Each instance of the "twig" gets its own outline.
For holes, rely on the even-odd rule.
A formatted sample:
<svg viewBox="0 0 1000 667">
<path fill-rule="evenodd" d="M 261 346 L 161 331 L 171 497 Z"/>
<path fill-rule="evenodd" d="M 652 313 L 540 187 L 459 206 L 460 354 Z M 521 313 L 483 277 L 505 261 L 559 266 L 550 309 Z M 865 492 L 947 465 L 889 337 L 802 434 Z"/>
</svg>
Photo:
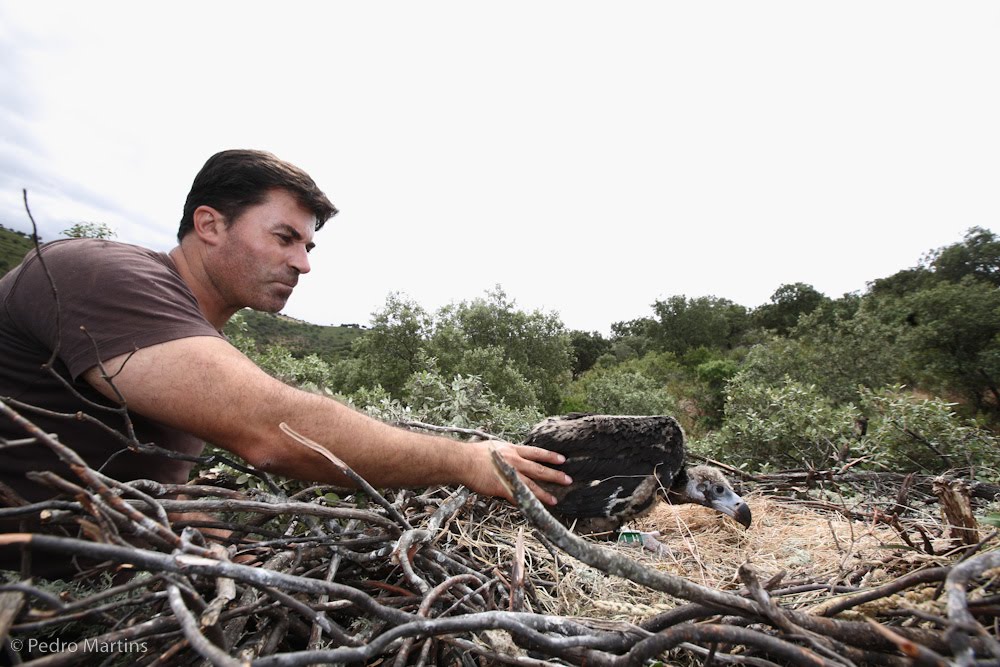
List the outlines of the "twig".
<svg viewBox="0 0 1000 667">
<path fill-rule="evenodd" d="M 413 529 L 408 521 L 379 492 L 338 457 L 328 450 L 317 443 L 293 430 L 293 429 L 283 422 L 278 427 L 295 441 L 322 456 L 333 464 L 346 476 L 353 481 L 378 504 L 385 509 L 390 517 L 406 530 Z"/>
<path fill-rule="evenodd" d="M 949 634 L 951 647 L 960 664 L 971 664 L 974 659 L 974 651 L 969 641 L 969 635 L 975 635 L 984 640 L 994 658 L 1000 660 L 1000 643 L 988 633 L 969 611 L 966 596 L 966 587 L 969 581 L 989 569 L 1000 567 L 1000 551 L 992 551 L 974 557 L 952 568 L 946 579 L 945 586 L 948 604 L 948 617 L 952 624 Z"/>
<path fill-rule="evenodd" d="M 179 588 L 172 584 L 168 588 L 168 594 L 170 606 L 179 622 L 186 638 L 193 648 L 203 657 L 208 660 L 216 667 L 246 667 L 249 663 L 232 659 L 227 653 L 207 640 L 200 632 L 198 622 L 184 604 Z"/>
<path fill-rule="evenodd" d="M 501 440 L 501 438 L 481 430 L 450 426 L 442 426 L 429 424 L 418 421 L 407 420 L 393 422 L 397 425 L 402 427 L 415 428 L 441 433 L 451 433 L 469 436 L 479 438 L 482 440 Z"/>
</svg>

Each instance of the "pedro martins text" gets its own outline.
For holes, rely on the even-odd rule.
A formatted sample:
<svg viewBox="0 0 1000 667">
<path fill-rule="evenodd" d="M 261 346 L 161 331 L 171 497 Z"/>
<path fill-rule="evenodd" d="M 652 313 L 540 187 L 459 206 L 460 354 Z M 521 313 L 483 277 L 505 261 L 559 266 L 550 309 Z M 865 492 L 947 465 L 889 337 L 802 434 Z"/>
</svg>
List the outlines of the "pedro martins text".
<svg viewBox="0 0 1000 667">
<path fill-rule="evenodd" d="M 24 643 L 29 653 L 74 653 L 80 651 L 87 653 L 101 654 L 120 653 L 144 653 L 147 649 L 146 641 L 128 641 L 124 640 L 112 641 L 102 641 L 95 639 L 85 639 L 81 641 L 66 642 L 58 639 L 47 641 L 35 639 L 29 639 Z"/>
</svg>

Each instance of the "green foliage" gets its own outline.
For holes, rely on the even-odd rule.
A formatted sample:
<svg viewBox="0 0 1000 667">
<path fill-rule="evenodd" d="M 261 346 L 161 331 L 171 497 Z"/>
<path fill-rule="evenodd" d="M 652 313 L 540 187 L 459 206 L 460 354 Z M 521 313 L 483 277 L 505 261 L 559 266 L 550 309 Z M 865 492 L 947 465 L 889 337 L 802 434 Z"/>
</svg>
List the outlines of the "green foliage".
<svg viewBox="0 0 1000 667">
<path fill-rule="evenodd" d="M 770 298 L 770 302 L 755 309 L 751 315 L 751 322 L 756 326 L 773 331 L 781 335 L 787 335 L 797 324 L 801 316 L 812 313 L 829 299 L 810 285 L 802 283 L 781 285 Z"/>
<path fill-rule="evenodd" d="M 650 318 L 641 318 L 625 322 L 619 322 L 611 324 L 612 336 L 611 340 L 612 346 L 611 352 L 619 361 L 628 358 L 641 357 L 654 349 L 654 342 L 658 335 L 658 325 L 656 321 Z"/>
<path fill-rule="evenodd" d="M 652 353 L 641 359 L 634 359 L 622 364 L 593 368 L 574 381 L 567 391 L 560 412 L 589 412 L 630 415 L 673 414 L 677 411 L 677 402 L 666 388 L 667 383 L 681 369 L 671 353 Z"/>
<path fill-rule="evenodd" d="M 271 345 L 279 345 L 285 348 L 296 358 L 303 358 L 311 354 L 329 363 L 333 363 L 350 355 L 353 341 L 363 335 L 365 330 L 356 325 L 326 326 L 312 324 L 281 315 L 259 312 L 244 308 L 238 315 L 243 323 L 246 335 L 253 339 L 259 348 L 263 349 Z M 226 326 L 227 336 L 233 330 L 232 324 Z"/>
<path fill-rule="evenodd" d="M 118 235 L 110 226 L 105 223 L 97 222 L 81 222 L 73 225 L 60 233 L 69 238 L 111 239 Z"/>
<path fill-rule="evenodd" d="M 721 428 L 702 439 L 697 445 L 712 455 L 748 469 L 805 467 L 821 469 L 861 457 L 864 467 L 935 474 L 957 469 L 977 475 L 986 480 L 995 480 L 1000 472 L 1000 437 L 955 414 L 955 404 L 936 398 L 922 398 L 900 386 L 877 390 L 861 389 L 859 406 L 851 404 L 836 406 L 814 385 L 805 385 L 788 378 L 774 385 L 756 381 L 750 373 L 739 372 L 729 384 L 725 423 Z M 867 427 L 863 435 L 857 427 L 863 417 Z M 740 459 L 732 460 L 737 451 Z"/>
<path fill-rule="evenodd" d="M 739 372 L 740 364 L 732 359 L 716 358 L 705 361 L 695 368 L 695 376 L 701 384 L 701 391 L 696 393 L 700 410 L 703 416 L 702 421 L 704 425 L 715 428 L 721 426 L 726 397 L 725 390 L 730 380 Z"/>
<path fill-rule="evenodd" d="M 936 473 L 959 468 L 972 471 L 985 480 L 996 480 L 1000 474 L 1000 438 L 972 422 L 957 415 L 954 409 L 957 405 L 938 398 L 922 398 L 900 386 L 873 391 L 864 390 L 861 406 L 869 419 L 866 436 L 859 446 L 870 457 L 871 462 L 890 469 Z"/>
<path fill-rule="evenodd" d="M 537 311 L 529 313 L 518 309 L 498 285 L 483 298 L 442 308 L 437 315 L 434 332 L 428 347 L 431 355 L 438 359 L 442 368 L 454 374 L 475 374 L 478 369 L 466 366 L 468 350 L 491 349 L 502 351 L 504 361 L 531 384 L 540 406 L 544 411 L 555 411 L 560 404 L 562 391 L 570 380 L 573 357 L 569 335 L 556 314 Z M 502 394 L 505 388 L 496 386 L 495 391 L 511 404 L 524 404 L 524 396 Z"/>
<path fill-rule="evenodd" d="M 322 392 L 331 385 L 332 371 L 331 365 L 313 353 L 300 358 L 296 357 L 285 347 L 277 344 L 261 346 L 251 337 L 245 316 L 253 311 L 243 310 L 232 317 L 227 325 L 226 331 L 229 342 L 246 355 L 263 370 L 281 381 L 314 391 Z"/>
<path fill-rule="evenodd" d="M 331 366 L 316 355 L 310 355 L 300 358 L 294 357 L 289 350 L 279 345 L 273 345 L 268 347 L 256 357 L 255 361 L 265 370 L 282 381 L 302 387 L 317 390 L 330 385 Z"/>
<path fill-rule="evenodd" d="M 664 301 L 656 300 L 652 306 L 659 324 L 650 330 L 656 350 L 673 352 L 680 355 L 693 348 L 703 347 L 711 349 L 731 349 L 738 344 L 742 335 L 748 329 L 749 321 L 746 308 L 728 300 L 711 296 L 686 299 L 683 295 L 671 297 Z"/>
<path fill-rule="evenodd" d="M 962 392 L 979 409 L 988 409 L 987 393 L 992 398 L 994 408 L 1000 401 L 1000 291 L 990 283 L 967 275 L 956 283 L 944 282 L 910 296 L 904 301 L 910 313 L 903 338 L 909 349 L 917 378 L 926 386 L 937 389 L 954 388 Z"/>
<path fill-rule="evenodd" d="M 30 236 L 7 228 L 0 225 L 0 277 L 18 265 L 29 251 L 33 250 L 34 245 Z"/>
<path fill-rule="evenodd" d="M 574 361 L 572 368 L 573 377 L 579 377 L 579 375 L 593 367 L 601 356 L 610 352 L 612 347 L 612 343 L 597 332 L 589 332 L 574 330 L 570 332 L 570 343 L 572 347 Z"/>
<path fill-rule="evenodd" d="M 646 415 L 673 414 L 677 412 L 677 404 L 664 388 L 651 379 L 639 372 L 620 369 L 613 369 L 598 375 L 586 384 L 586 403 L 592 411 L 605 414 L 634 415 Z"/>
<path fill-rule="evenodd" d="M 501 398 L 509 405 L 520 408 L 539 406 L 540 402 L 536 390 L 536 385 L 529 380 L 513 365 L 507 361 L 505 350 L 493 345 L 486 347 L 478 347 L 465 350 L 456 367 L 464 374 L 480 378 L 493 394 Z"/>
<path fill-rule="evenodd" d="M 739 370 L 739 362 L 734 354 L 703 348 L 690 349 L 681 359 L 671 352 L 650 352 L 640 358 L 633 357 L 619 362 L 610 355 L 602 356 L 597 365 L 577 378 L 568 388 L 560 412 L 612 412 L 623 414 L 670 414 L 678 418 L 686 430 L 693 432 L 716 427 L 721 423 L 725 386 L 730 377 Z"/>
<path fill-rule="evenodd" d="M 571 376 L 572 350 L 569 337 L 557 315 L 522 311 L 498 287 L 483 298 L 444 307 L 433 318 L 414 302 L 397 294 L 390 296 L 384 309 L 375 314 L 371 328 L 355 342 L 351 361 L 336 365 L 333 374 L 337 388 L 347 394 L 378 384 L 394 398 L 403 399 L 407 384 L 414 374 L 425 369 L 430 359 L 443 377 L 476 376 L 485 383 L 496 398 L 515 408 L 539 407 L 547 411 L 556 410 Z"/>
<path fill-rule="evenodd" d="M 700 446 L 719 458 L 739 467 L 751 469 L 778 469 L 803 466 L 820 468 L 828 466 L 836 459 L 853 432 L 857 411 L 850 405 L 837 407 L 814 385 L 806 385 L 787 378 L 775 385 L 760 382 L 740 371 L 728 384 L 724 426 L 700 441 Z M 732 460 L 737 451 L 739 460 Z"/>
<path fill-rule="evenodd" d="M 632 359 L 625 363 L 621 364 L 621 368 L 639 372 L 662 386 L 666 386 L 680 382 L 688 376 L 689 368 L 671 352 L 649 352 L 640 358 Z"/>
<path fill-rule="evenodd" d="M 399 293 L 389 294 L 385 307 L 374 314 L 370 329 L 353 343 L 352 356 L 363 363 L 353 366 L 352 386 L 341 387 L 348 392 L 378 384 L 394 396 L 400 396 L 407 380 L 414 373 L 420 370 L 427 355 L 426 348 L 433 320 L 422 307 Z"/>
<path fill-rule="evenodd" d="M 733 360 L 727 359 L 710 359 L 698 365 L 695 370 L 698 378 L 713 388 L 721 391 L 732 377 L 739 371 L 739 364 Z"/>
<path fill-rule="evenodd" d="M 521 441 L 533 425 L 542 419 L 542 414 L 534 407 L 512 408 L 493 393 L 480 378 L 473 376 L 457 376 L 447 379 L 432 361 L 427 361 L 425 368 L 413 374 L 406 385 L 403 400 L 395 398 L 379 386 L 361 389 L 349 398 L 352 403 L 375 417 L 389 422 L 413 420 L 438 425 L 478 429 L 511 441 Z"/>
<path fill-rule="evenodd" d="M 900 271 L 890 276 L 873 280 L 869 284 L 868 295 L 875 297 L 902 297 L 928 287 L 935 283 L 935 276 L 930 270 L 924 267 L 917 267 Z"/>
<path fill-rule="evenodd" d="M 851 307 L 839 309 L 833 304 L 802 316 L 791 337 L 771 336 L 749 350 L 742 371 L 753 381 L 776 385 L 786 377 L 805 385 L 815 385 L 837 405 L 858 400 L 858 386 L 876 388 L 905 380 L 906 353 L 899 341 L 902 325 L 887 323 L 865 305 L 857 310 Z"/>
<path fill-rule="evenodd" d="M 963 241 L 932 252 L 926 262 L 939 280 L 958 282 L 968 277 L 972 277 L 1000 288 L 1000 239 L 991 231 L 978 227 L 972 227 L 966 234 Z"/>
</svg>

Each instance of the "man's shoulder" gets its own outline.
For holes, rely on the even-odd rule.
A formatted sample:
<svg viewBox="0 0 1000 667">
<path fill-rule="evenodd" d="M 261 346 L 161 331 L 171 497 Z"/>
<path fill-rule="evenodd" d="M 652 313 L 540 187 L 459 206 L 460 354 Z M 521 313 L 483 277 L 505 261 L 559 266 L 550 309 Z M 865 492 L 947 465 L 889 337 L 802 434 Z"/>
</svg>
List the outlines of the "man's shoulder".
<svg viewBox="0 0 1000 667">
<path fill-rule="evenodd" d="M 101 255 L 115 255 L 153 257 L 165 254 L 137 245 L 105 239 L 83 238 L 73 238 L 71 239 L 61 239 L 44 244 L 41 249 L 44 257 L 54 256 Z"/>
<path fill-rule="evenodd" d="M 89 306 L 99 301 L 112 302 L 125 298 L 138 299 L 155 285 L 161 294 L 165 291 L 192 299 L 173 261 L 168 254 L 132 244 L 100 239 L 61 239 L 42 245 L 40 253 L 33 251 L 0 282 L 0 300 L 10 305 L 15 294 L 20 294 L 20 302 L 30 307 L 36 294 L 49 294 L 54 287 L 69 298 L 83 298 Z M 64 308 L 71 302 L 61 299 Z"/>
<path fill-rule="evenodd" d="M 76 272 L 111 267 L 120 270 L 132 267 L 136 270 L 146 267 L 150 270 L 158 271 L 164 269 L 174 271 L 175 267 L 168 254 L 141 246 L 112 240 L 82 238 L 84 239 L 62 239 L 45 244 L 41 249 L 43 258 L 46 264 Z M 33 258 L 27 257 L 26 263 Z"/>
</svg>

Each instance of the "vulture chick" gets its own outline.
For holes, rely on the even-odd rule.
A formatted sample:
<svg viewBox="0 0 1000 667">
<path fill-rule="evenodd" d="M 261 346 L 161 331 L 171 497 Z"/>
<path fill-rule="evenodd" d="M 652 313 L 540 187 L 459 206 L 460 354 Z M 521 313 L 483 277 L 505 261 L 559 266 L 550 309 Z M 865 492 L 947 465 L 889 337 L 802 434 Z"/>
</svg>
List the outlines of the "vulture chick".
<svg viewBox="0 0 1000 667">
<path fill-rule="evenodd" d="M 752 511 L 718 470 L 707 466 L 685 467 L 684 433 L 676 420 L 668 416 L 617 416 L 574 413 L 563 417 L 551 417 L 536 425 L 529 434 L 524 444 L 559 452 L 567 458 L 563 464 L 555 467 L 574 479 L 571 485 L 542 484 L 559 502 L 549 511 L 582 534 L 614 532 L 625 523 L 651 510 L 657 497 L 662 494 L 671 504 L 696 503 L 726 514 L 749 529 Z"/>
</svg>

